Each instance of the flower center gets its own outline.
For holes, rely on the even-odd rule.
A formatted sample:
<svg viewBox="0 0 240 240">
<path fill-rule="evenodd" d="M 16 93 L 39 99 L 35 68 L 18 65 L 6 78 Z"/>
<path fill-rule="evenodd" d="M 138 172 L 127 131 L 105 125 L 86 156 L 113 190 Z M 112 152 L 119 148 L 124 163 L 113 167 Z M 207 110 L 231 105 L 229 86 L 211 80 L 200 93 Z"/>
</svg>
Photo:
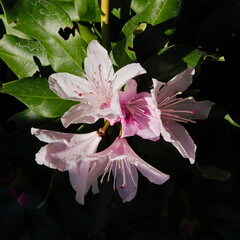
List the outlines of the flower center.
<svg viewBox="0 0 240 240">
<path fill-rule="evenodd" d="M 107 182 L 111 181 L 110 180 L 110 175 L 112 170 L 112 172 L 114 177 L 113 184 L 113 189 L 115 192 L 116 188 L 116 179 L 121 176 L 118 175 L 121 174 L 122 182 L 121 186 L 119 187 L 122 189 L 126 189 L 127 187 L 127 177 L 131 176 L 130 177 L 134 186 L 134 188 L 137 188 L 137 185 L 134 178 L 132 173 L 130 164 L 128 160 L 127 161 L 127 156 L 122 155 L 120 156 L 116 156 L 112 158 L 109 155 L 109 161 L 104 170 L 104 173 L 100 181 L 102 184 L 104 180 L 104 178 L 107 174 Z"/>
</svg>

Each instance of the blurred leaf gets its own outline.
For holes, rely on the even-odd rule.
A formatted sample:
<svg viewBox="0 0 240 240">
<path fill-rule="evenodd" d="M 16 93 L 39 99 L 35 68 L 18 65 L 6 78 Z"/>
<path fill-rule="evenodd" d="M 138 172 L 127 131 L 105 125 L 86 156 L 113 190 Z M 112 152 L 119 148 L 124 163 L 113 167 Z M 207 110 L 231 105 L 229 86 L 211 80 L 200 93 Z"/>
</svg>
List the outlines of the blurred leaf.
<svg viewBox="0 0 240 240">
<path fill-rule="evenodd" d="M 158 54 L 155 54 L 146 61 L 143 66 L 147 71 L 150 76 L 158 79 L 162 81 L 166 81 L 170 79 L 185 69 L 190 66 L 195 67 L 197 66 L 205 54 L 204 52 L 191 46 L 187 45 L 174 45 L 167 48 L 162 49 Z"/>
<path fill-rule="evenodd" d="M 205 165 L 200 167 L 202 173 L 204 177 L 208 179 L 217 180 L 222 182 L 226 181 L 231 177 L 231 173 L 227 171 L 221 169 L 214 166 L 209 165 Z"/>
<path fill-rule="evenodd" d="M 194 164 L 190 164 L 188 159 L 184 159 L 172 144 L 161 139 L 155 142 L 149 140 L 143 139 L 137 136 L 129 137 L 128 140 L 129 143 L 135 152 L 142 158 L 150 164 L 161 171 L 170 175 L 175 174 L 185 174 L 190 173 L 194 174 L 199 175 L 199 171 Z"/>
<path fill-rule="evenodd" d="M 49 63 L 44 49 L 40 43 L 36 41 L 23 39 L 12 35 L 5 35 L 0 41 L 0 56 L 4 61 L 19 78 L 22 78 L 31 76 L 39 69 L 33 59 L 34 56 L 40 58 L 41 64 L 45 66 L 50 64 Z"/>
<path fill-rule="evenodd" d="M 169 42 L 173 36 L 174 31 L 175 33 L 175 29 L 177 26 L 177 20 L 175 19 L 171 19 L 159 24 L 158 24 L 154 26 L 148 25 L 147 26 L 143 31 L 142 27 L 144 27 L 144 25 L 143 24 L 139 24 L 136 28 L 134 32 L 135 36 L 134 41 L 134 46 L 133 48 L 136 52 L 137 57 L 138 61 L 143 62 L 144 62 L 150 57 L 154 54 L 156 54 L 160 49 L 167 48 L 165 47 L 169 45 Z M 139 32 L 140 31 L 139 30 L 143 32 L 139 34 L 135 34 Z"/>
<path fill-rule="evenodd" d="M 50 89 L 47 79 L 43 78 L 25 78 L 19 80 L 4 84 L 1 92 L 9 94 L 15 97 L 25 104 L 28 108 L 37 113 L 45 117 L 51 118 L 55 118 L 60 117 L 72 106 L 77 103 L 76 102 L 68 100 L 63 99 L 54 94 Z"/>
<path fill-rule="evenodd" d="M 232 118 L 231 118 L 229 114 L 226 114 L 224 117 L 225 121 L 226 120 L 231 124 L 236 127 L 240 128 L 240 125 L 234 122 Z"/>
<path fill-rule="evenodd" d="M 126 23 L 122 29 L 122 31 L 128 39 L 128 46 L 133 47 L 133 34 L 138 24 L 144 22 L 153 25 L 153 26 L 164 22 L 168 20 L 177 16 L 180 9 L 181 1 L 179 0 L 149 0 L 145 5 L 144 9 L 142 3 L 139 5 L 139 1 L 135 2 L 135 11 L 138 7 L 136 6 L 141 6 L 140 8 L 142 11 L 138 13 Z"/>
<path fill-rule="evenodd" d="M 97 0 L 74 0 L 76 10 L 78 14 L 80 21 L 98 22 L 100 22 L 101 10 L 100 11 L 99 1 Z"/>
<path fill-rule="evenodd" d="M 239 201 L 232 201 L 231 199 L 227 201 L 222 203 L 221 201 L 219 204 L 219 200 L 213 205 L 208 207 L 205 209 L 201 209 L 201 211 L 199 214 L 199 218 L 202 220 L 204 228 L 202 232 L 202 234 L 211 232 L 211 238 L 208 239 L 225 239 L 238 240 L 239 238 L 239 233 L 240 211 L 240 206 Z M 205 235 L 203 237 L 198 239 L 205 239 Z M 227 199 L 229 199 L 228 196 Z"/>
<path fill-rule="evenodd" d="M 40 124 L 44 124 L 50 121 L 50 119 L 42 116 L 33 111 L 29 109 L 26 109 L 12 116 L 9 120 L 11 121 L 15 121 L 16 123 L 16 127 L 19 128 L 23 129 L 25 127 L 29 128 L 30 127 L 34 125 L 35 126 Z"/>
<path fill-rule="evenodd" d="M 66 72 L 78 75 L 83 71 L 82 66 L 85 56 L 85 52 L 86 44 L 75 29 L 71 20 L 67 13 L 62 9 L 50 1 L 44 0 L 39 1 L 37 0 L 12 0 L 11 4 L 6 0 L 1 0 L 2 5 L 8 22 L 13 24 L 14 29 L 18 30 L 39 41 L 45 49 L 50 63 L 53 69 L 57 72 Z"/>
</svg>

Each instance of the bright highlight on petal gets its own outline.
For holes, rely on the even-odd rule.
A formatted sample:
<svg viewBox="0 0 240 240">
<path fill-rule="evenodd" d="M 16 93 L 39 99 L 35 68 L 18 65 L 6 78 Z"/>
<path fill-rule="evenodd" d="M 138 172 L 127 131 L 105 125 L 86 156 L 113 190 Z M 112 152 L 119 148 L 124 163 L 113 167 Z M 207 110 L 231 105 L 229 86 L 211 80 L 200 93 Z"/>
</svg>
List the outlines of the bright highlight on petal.
<svg viewBox="0 0 240 240">
<path fill-rule="evenodd" d="M 183 126 L 178 123 L 186 123 L 190 122 L 195 123 L 194 119 L 206 119 L 213 105 L 213 103 L 209 101 L 202 101 L 196 102 L 192 97 L 184 98 L 179 97 L 182 93 L 182 91 L 186 90 L 192 82 L 192 76 L 194 73 L 194 69 L 190 67 L 176 76 L 172 79 L 166 83 L 161 82 L 155 79 L 153 79 L 154 88 L 151 91 L 157 102 L 158 107 L 160 111 L 162 123 L 163 124 L 161 134 L 165 140 L 172 143 L 178 150 L 184 158 L 189 158 L 190 162 L 194 163 L 195 159 L 196 147 L 193 141 Z"/>
<path fill-rule="evenodd" d="M 89 43 L 87 50 L 87 56 L 84 63 L 85 74 L 85 78 L 66 73 L 58 73 L 52 74 L 49 78 L 49 84 L 52 91 L 62 98 L 82 102 L 78 105 L 76 105 L 68 110 L 64 115 L 62 119 L 63 125 L 66 127 L 73 123 L 94 123 L 99 118 L 104 118 L 113 119 L 121 115 L 121 110 L 118 97 L 119 90 L 132 78 L 146 72 L 138 63 L 129 64 L 121 69 L 114 73 L 113 66 L 106 50 L 95 40 Z"/>
</svg>

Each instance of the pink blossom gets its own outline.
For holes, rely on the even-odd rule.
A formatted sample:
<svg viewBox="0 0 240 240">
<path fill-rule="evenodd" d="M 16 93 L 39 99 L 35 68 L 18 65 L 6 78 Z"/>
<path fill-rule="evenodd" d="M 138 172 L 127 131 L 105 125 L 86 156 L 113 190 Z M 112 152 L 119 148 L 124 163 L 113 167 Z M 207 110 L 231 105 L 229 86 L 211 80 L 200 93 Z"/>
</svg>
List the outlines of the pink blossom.
<svg viewBox="0 0 240 240">
<path fill-rule="evenodd" d="M 161 134 L 165 140 L 172 143 L 178 150 L 184 158 L 189 158 L 190 162 L 194 163 L 195 159 L 196 147 L 192 139 L 189 135 L 185 128 L 179 123 L 196 122 L 192 119 L 206 119 L 213 105 L 213 103 L 209 101 L 200 101 L 196 102 L 192 97 L 185 98 L 177 97 L 184 91 L 185 91 L 192 82 L 192 76 L 194 73 L 194 68 L 189 68 L 177 75 L 172 79 L 166 83 L 160 82 L 153 78 L 154 88 L 151 92 L 156 99 L 159 109 L 161 113 L 161 117 L 163 126 L 162 129 Z"/>
<path fill-rule="evenodd" d="M 87 181 L 88 171 L 92 163 L 92 162 L 83 160 L 83 156 L 96 152 L 98 145 L 101 139 L 97 131 L 85 134 L 74 134 L 51 131 L 32 128 L 31 131 L 39 140 L 49 143 L 46 146 L 42 147 L 36 155 L 36 162 L 41 165 L 44 164 L 44 165 L 54 169 L 58 169 L 60 171 L 69 171 L 69 175 L 72 186 L 76 192 L 76 200 L 83 205 L 84 201 L 84 195 L 89 191 L 90 185 L 87 189 Z M 99 192 L 98 191 L 97 184 L 97 179 L 92 181 L 92 188 L 95 193 Z"/>
<path fill-rule="evenodd" d="M 126 85 L 125 91 L 119 92 L 119 97 L 122 113 L 122 118 L 118 117 L 115 121 L 110 121 L 112 124 L 117 121 L 121 122 L 122 130 L 122 137 L 132 136 L 136 134 L 143 138 L 152 140 L 157 141 L 160 135 L 160 112 L 157 107 L 157 103 L 150 93 L 144 92 L 137 93 L 137 84 L 135 80 L 129 80 Z"/>
<path fill-rule="evenodd" d="M 95 163 L 91 165 L 88 175 L 88 186 L 90 186 L 98 177 L 102 175 L 100 182 L 102 183 L 105 179 L 110 180 L 111 172 L 113 175 L 113 190 L 117 189 L 120 196 L 123 200 L 123 202 L 127 202 L 132 200 L 135 196 L 137 192 L 138 182 L 138 170 L 151 182 L 158 184 L 162 184 L 169 179 L 169 175 L 166 174 L 156 169 L 147 163 L 138 156 L 131 148 L 125 138 L 117 137 L 110 147 L 101 152 L 84 156 L 84 161 L 91 161 Z"/>
<path fill-rule="evenodd" d="M 147 72 L 137 63 L 133 63 L 125 66 L 115 73 L 114 72 L 112 64 L 106 50 L 95 40 L 89 43 L 87 50 L 87 56 L 84 62 L 85 76 L 86 79 L 66 73 L 55 73 L 50 76 L 49 79 L 50 88 L 61 98 L 73 100 L 81 102 L 81 103 L 73 106 L 64 114 L 61 120 L 64 126 L 66 127 L 73 123 L 94 123 L 99 118 L 104 118 L 113 119 L 121 115 L 121 110 L 119 102 L 118 92 L 126 82 L 134 77 Z"/>
</svg>

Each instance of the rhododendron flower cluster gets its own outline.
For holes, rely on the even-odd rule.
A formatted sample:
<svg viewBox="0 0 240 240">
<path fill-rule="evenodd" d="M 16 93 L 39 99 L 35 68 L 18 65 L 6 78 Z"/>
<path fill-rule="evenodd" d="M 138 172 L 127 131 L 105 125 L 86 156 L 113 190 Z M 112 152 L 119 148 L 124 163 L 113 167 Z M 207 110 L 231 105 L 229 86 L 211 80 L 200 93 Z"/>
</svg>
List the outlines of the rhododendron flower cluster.
<svg viewBox="0 0 240 240">
<path fill-rule="evenodd" d="M 192 97 L 186 98 L 178 97 L 192 83 L 193 68 L 189 68 L 182 72 L 166 83 L 153 79 L 153 88 L 146 92 L 137 92 L 137 81 L 132 78 L 147 72 L 139 63 L 129 64 L 115 72 L 107 51 L 94 39 L 87 47 L 87 56 L 84 62 L 85 73 L 81 77 L 66 73 L 54 73 L 49 78 L 49 87 L 61 98 L 78 101 L 79 103 L 70 108 L 61 118 L 64 127 L 74 124 L 86 123 L 92 124 L 102 117 L 106 124 L 97 131 L 82 134 L 78 133 L 64 133 L 32 128 L 32 133 L 40 140 L 47 143 L 36 155 L 37 164 L 43 164 L 51 168 L 69 172 L 70 181 L 76 193 L 76 199 L 79 203 L 84 204 L 84 198 L 91 187 L 93 194 L 99 193 L 99 184 L 112 178 L 114 191 L 116 189 L 124 202 L 131 201 L 137 193 L 138 181 L 138 171 L 152 182 L 156 184 L 163 184 L 170 176 L 153 167 L 138 156 L 133 150 L 127 141 L 127 137 L 137 135 L 145 139 L 157 142 L 162 135 L 164 140 L 173 144 L 184 158 L 188 158 L 192 164 L 195 160 L 196 146 L 184 127 L 181 123 L 194 122 L 193 119 L 206 119 L 213 104 L 209 101 L 196 102 Z M 117 136 L 111 145 L 102 151 L 98 151 L 98 147 L 109 125 L 116 125 L 120 126 L 119 136 Z"/>
</svg>

